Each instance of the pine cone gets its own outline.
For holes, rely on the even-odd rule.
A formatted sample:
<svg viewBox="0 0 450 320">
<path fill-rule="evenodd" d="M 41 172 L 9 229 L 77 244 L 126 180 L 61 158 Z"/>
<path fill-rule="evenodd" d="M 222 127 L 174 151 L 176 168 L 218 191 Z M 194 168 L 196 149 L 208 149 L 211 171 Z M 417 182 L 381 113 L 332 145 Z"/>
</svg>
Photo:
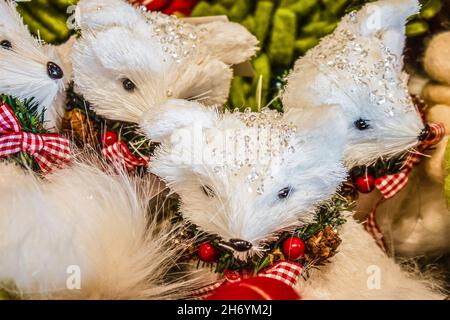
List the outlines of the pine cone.
<svg viewBox="0 0 450 320">
<path fill-rule="evenodd" d="M 353 182 L 351 177 L 350 177 L 344 182 L 343 182 L 338 193 L 342 196 L 346 198 L 349 202 L 353 202 L 357 200 L 359 196 L 359 194 Z"/>
<path fill-rule="evenodd" d="M 77 143 L 84 144 L 86 143 L 95 146 L 99 143 L 97 138 L 98 134 L 94 124 L 80 109 L 74 109 L 66 112 L 62 121 L 62 132 L 67 134 L 71 136 Z"/>
<path fill-rule="evenodd" d="M 306 247 L 305 260 L 309 263 L 311 262 L 317 265 L 319 265 L 325 262 L 335 254 L 337 249 L 341 242 L 341 240 L 336 232 L 329 226 L 325 226 L 323 230 L 320 231 L 311 237 L 306 241 Z"/>
</svg>

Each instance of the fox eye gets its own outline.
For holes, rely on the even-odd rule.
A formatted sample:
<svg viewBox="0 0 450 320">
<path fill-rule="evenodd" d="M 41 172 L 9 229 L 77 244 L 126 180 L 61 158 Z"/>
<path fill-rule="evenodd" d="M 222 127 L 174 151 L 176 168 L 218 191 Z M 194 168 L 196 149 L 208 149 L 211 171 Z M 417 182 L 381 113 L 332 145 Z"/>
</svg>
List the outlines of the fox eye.
<svg viewBox="0 0 450 320">
<path fill-rule="evenodd" d="M 6 40 L 3 40 L 0 42 L 0 46 L 3 48 L 8 50 L 12 48 L 12 45 L 10 41 Z"/>
<path fill-rule="evenodd" d="M 203 192 L 204 192 L 205 195 L 211 198 L 215 197 L 216 195 L 213 189 L 211 189 L 213 188 L 207 185 L 205 185 L 201 187 Z"/>
<path fill-rule="evenodd" d="M 126 78 L 124 80 L 123 78 L 122 85 L 123 83 L 123 88 L 127 91 L 131 92 L 135 90 L 136 86 L 130 79 Z"/>
<path fill-rule="evenodd" d="M 368 124 L 369 120 L 359 119 L 355 121 L 354 124 L 357 129 L 362 131 L 370 128 L 370 125 Z"/>
<path fill-rule="evenodd" d="M 278 198 L 281 200 L 287 198 L 291 193 L 292 192 L 292 188 L 290 187 L 286 187 L 282 189 L 278 192 Z"/>
</svg>

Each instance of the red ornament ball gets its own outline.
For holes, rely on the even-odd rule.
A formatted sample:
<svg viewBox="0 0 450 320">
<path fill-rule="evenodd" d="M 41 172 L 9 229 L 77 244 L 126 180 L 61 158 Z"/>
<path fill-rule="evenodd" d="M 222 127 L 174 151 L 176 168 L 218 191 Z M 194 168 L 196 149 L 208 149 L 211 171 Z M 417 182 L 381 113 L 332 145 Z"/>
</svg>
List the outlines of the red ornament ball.
<svg viewBox="0 0 450 320">
<path fill-rule="evenodd" d="M 375 185 L 375 178 L 371 175 L 363 175 L 365 176 L 360 176 L 355 179 L 355 185 L 357 190 L 362 193 L 369 193 L 374 189 Z"/>
<path fill-rule="evenodd" d="M 164 9 L 165 6 L 169 5 L 170 1 L 171 0 L 153 0 L 146 4 L 147 10 L 154 11 L 159 11 L 163 9 Z M 144 1 L 140 0 L 139 3 L 143 3 Z"/>
<path fill-rule="evenodd" d="M 299 259 L 304 256 L 305 247 L 304 243 L 300 238 L 296 237 L 290 237 L 283 242 L 282 249 L 284 255 L 290 260 L 294 261 Z"/>
<path fill-rule="evenodd" d="M 198 0 L 174 0 L 170 3 L 171 4 L 161 11 L 165 14 L 170 15 L 178 13 L 180 13 L 185 16 L 189 16 L 191 13 L 196 4 L 197 4 Z"/>
<path fill-rule="evenodd" d="M 215 262 L 217 258 L 217 249 L 209 242 L 204 242 L 199 246 L 198 253 L 199 259 L 204 262 Z"/>
<path fill-rule="evenodd" d="M 102 144 L 106 146 L 110 146 L 117 142 L 118 142 L 118 137 L 116 133 L 111 131 L 106 131 L 101 137 Z"/>
<path fill-rule="evenodd" d="M 253 277 L 255 278 L 244 279 L 240 281 L 224 285 L 220 287 L 211 295 L 206 298 L 206 300 L 298 300 L 301 298 L 292 287 L 276 279 L 265 277 Z"/>
</svg>

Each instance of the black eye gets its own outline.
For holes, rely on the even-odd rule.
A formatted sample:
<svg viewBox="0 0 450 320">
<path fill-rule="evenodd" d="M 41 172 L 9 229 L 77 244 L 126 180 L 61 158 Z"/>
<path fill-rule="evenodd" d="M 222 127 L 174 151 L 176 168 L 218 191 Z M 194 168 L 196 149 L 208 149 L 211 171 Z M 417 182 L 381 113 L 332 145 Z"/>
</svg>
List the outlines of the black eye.
<svg viewBox="0 0 450 320">
<path fill-rule="evenodd" d="M 204 192 L 206 196 L 211 197 L 215 197 L 216 195 L 214 191 L 211 186 L 206 185 L 201 187 L 203 192 Z"/>
<path fill-rule="evenodd" d="M 125 78 L 127 79 L 123 79 L 122 85 L 123 83 L 123 88 L 127 91 L 134 91 L 134 90 L 136 87 L 134 83 L 129 79 Z"/>
<path fill-rule="evenodd" d="M 0 46 L 3 48 L 8 50 L 12 48 L 12 45 L 10 41 L 6 40 L 3 40 L 0 42 Z"/>
<path fill-rule="evenodd" d="M 368 123 L 370 121 L 362 119 L 359 119 L 354 122 L 355 127 L 359 130 L 365 130 L 371 127 L 370 126 Z"/>
<path fill-rule="evenodd" d="M 292 188 L 291 187 L 287 187 L 282 189 L 278 192 L 278 198 L 280 199 L 284 199 L 288 197 L 291 193 L 292 192 Z"/>
</svg>

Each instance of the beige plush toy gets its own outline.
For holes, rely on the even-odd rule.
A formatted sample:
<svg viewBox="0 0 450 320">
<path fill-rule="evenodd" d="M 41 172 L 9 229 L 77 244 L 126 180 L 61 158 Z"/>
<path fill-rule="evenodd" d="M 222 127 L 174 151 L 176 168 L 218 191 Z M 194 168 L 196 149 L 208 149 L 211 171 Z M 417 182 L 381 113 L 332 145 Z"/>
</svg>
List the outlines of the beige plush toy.
<svg viewBox="0 0 450 320">
<path fill-rule="evenodd" d="M 445 194 L 448 169 L 445 164 L 450 156 L 450 152 L 446 151 L 450 134 L 450 32 L 444 32 L 432 38 L 428 45 L 423 62 L 424 68 L 431 80 L 423 87 L 422 96 L 430 106 L 427 110 L 426 117 L 428 122 L 439 122 L 444 125 L 446 132 L 445 137 L 431 149 L 427 151 L 420 164 L 414 170 L 410 177 L 408 186 L 400 193 L 390 201 L 384 203 L 377 209 L 377 221 L 393 254 L 404 256 L 413 256 L 424 255 L 432 257 L 450 252 L 450 213 L 448 202 L 449 194 Z"/>
</svg>

